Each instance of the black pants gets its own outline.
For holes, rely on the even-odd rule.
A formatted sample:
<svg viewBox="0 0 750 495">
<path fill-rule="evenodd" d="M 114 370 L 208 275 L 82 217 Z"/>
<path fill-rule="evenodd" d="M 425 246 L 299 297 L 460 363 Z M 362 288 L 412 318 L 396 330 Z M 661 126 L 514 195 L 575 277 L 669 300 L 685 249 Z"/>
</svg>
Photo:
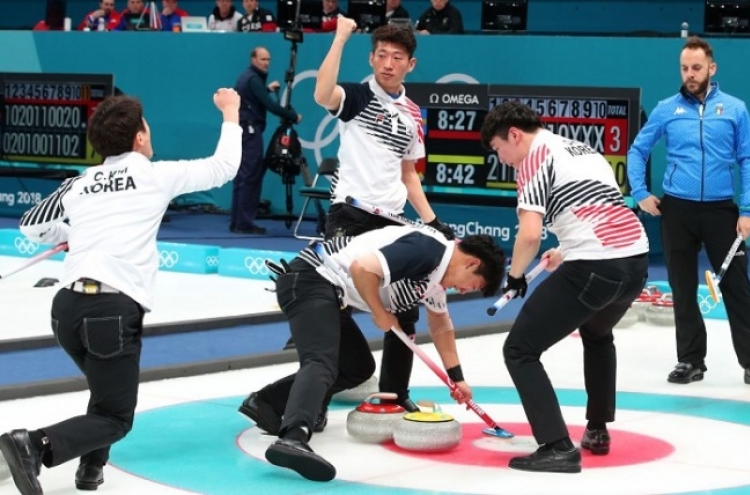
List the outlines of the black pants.
<svg viewBox="0 0 750 495">
<path fill-rule="evenodd" d="M 392 332 L 385 332 L 379 386 L 380 391 L 396 393 L 402 399 L 408 397 L 408 390 L 414 359 L 413 352 Z M 336 204 L 331 206 L 327 216 L 325 238 L 329 239 L 336 236 L 355 236 L 384 227 L 397 224 L 389 219 L 379 216 L 370 214 L 354 207 L 344 204 Z M 419 318 L 419 307 L 415 306 L 409 310 L 396 314 L 400 326 L 406 335 L 413 336 L 416 332 L 416 324 Z M 352 320 L 347 325 L 354 324 L 350 310 L 341 315 L 342 320 Z"/>
<path fill-rule="evenodd" d="M 341 312 L 334 286 L 315 271 L 313 267 L 298 258 L 291 262 L 292 272 L 280 276 L 276 284 L 278 302 L 288 320 L 301 366 L 298 371 L 261 389 L 258 393 L 263 400 L 271 404 L 276 412 L 283 415 L 281 435 L 293 427 L 306 426 L 311 433 L 316 420 L 326 398 L 335 393 L 354 387 L 366 381 L 375 372 L 375 363 L 367 341 L 355 322 L 349 323 L 340 319 Z"/>
<path fill-rule="evenodd" d="M 715 273 L 719 272 L 721 265 L 737 235 L 736 228 L 739 214 L 737 206 L 731 200 L 716 202 L 697 202 L 684 200 L 666 195 L 661 200 L 660 208 L 662 215 L 662 236 L 669 281 L 673 294 L 675 316 L 677 355 L 678 361 L 703 365 L 707 352 L 707 338 L 705 326 L 696 296 L 699 282 L 698 257 L 701 245 L 705 246 L 708 257 Z M 744 368 L 750 367 L 750 283 L 747 272 L 748 266 L 744 243 L 741 243 L 737 255 L 732 261 L 720 284 L 723 300 L 726 307 L 733 344 L 740 365 Z"/>
<path fill-rule="evenodd" d="M 236 176 L 233 180 L 233 190 L 230 217 L 230 228 L 242 230 L 248 230 L 254 225 L 259 209 L 263 180 L 266 172 L 266 168 L 263 158 L 264 153 L 263 146 L 263 130 L 262 126 L 243 123 L 242 150 L 241 162 Z"/>
<path fill-rule="evenodd" d="M 644 286 L 647 278 L 648 258 L 645 254 L 637 257 L 613 260 L 579 261 L 565 262 L 533 291 L 522 308 L 508 336 L 503 349 L 506 366 L 516 387 L 536 441 L 540 444 L 549 443 L 568 436 L 556 394 L 540 360 L 541 354 L 578 328 L 584 348 L 584 379 L 588 398 L 586 416 L 589 421 L 612 422 L 615 414 L 616 368 L 616 353 L 612 331 Z"/>
<path fill-rule="evenodd" d="M 124 294 L 85 295 L 64 288 L 57 293 L 52 304 L 52 329 L 60 345 L 85 375 L 91 393 L 86 414 L 41 429 L 50 440 L 51 452 L 44 457 L 44 464 L 48 467 L 57 466 L 80 455 L 82 463 L 104 465 L 108 461 L 110 446 L 125 437 L 132 427 L 138 394 L 143 313 L 141 306 Z"/>
</svg>

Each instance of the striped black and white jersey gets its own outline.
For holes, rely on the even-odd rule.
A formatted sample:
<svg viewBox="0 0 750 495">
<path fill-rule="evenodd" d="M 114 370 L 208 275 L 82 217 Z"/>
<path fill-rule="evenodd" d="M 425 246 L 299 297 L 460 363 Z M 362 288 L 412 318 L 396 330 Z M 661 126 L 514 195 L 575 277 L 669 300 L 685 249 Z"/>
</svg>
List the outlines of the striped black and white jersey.
<svg viewBox="0 0 750 495">
<path fill-rule="evenodd" d="M 635 214 L 626 205 L 610 165 L 602 155 L 584 143 L 564 138 L 547 130 L 538 131 L 533 141 L 527 158 L 519 165 L 517 173 L 518 208 L 542 213 L 550 229 L 557 237 L 565 260 L 617 259 L 647 253 L 649 248 L 645 230 Z"/>
<path fill-rule="evenodd" d="M 327 262 L 318 255 L 313 247 L 306 247 L 298 256 L 317 268 L 318 273 L 335 285 L 343 289 L 347 305 L 369 312 L 369 308 L 358 293 L 349 274 L 349 268 L 354 260 L 368 253 L 375 253 L 385 274 L 380 291 L 380 298 L 385 308 L 392 313 L 400 312 L 422 303 L 433 312 L 442 313 L 447 311 L 445 290 L 440 284 L 447 270 L 449 262 L 455 248 L 455 241 L 449 241 L 440 233 L 432 229 L 423 229 L 406 226 L 389 226 L 353 237 L 337 237 L 320 244 L 329 255 Z"/>
<path fill-rule="evenodd" d="M 404 87 L 396 99 L 388 94 L 373 79 L 361 84 L 340 84 L 344 95 L 339 110 L 331 112 L 339 119 L 340 146 L 338 154 L 339 170 L 332 183 L 332 203 L 343 203 L 348 195 L 367 203 L 401 213 L 407 200 L 407 191 L 401 180 L 402 160 L 417 160 L 425 156 L 423 128 L 420 108 L 406 97 Z"/>
<path fill-rule="evenodd" d="M 147 311 L 152 308 L 154 283 L 159 264 L 156 237 L 162 218 L 171 200 L 181 194 L 218 187 L 232 179 L 238 170 L 242 152 L 241 144 L 242 130 L 238 124 L 223 123 L 217 149 L 212 157 L 194 160 L 152 162 L 140 153 L 131 152 L 106 159 L 102 165 L 89 168 L 79 176 L 65 181 L 58 189 L 23 215 L 20 221 L 20 230 L 34 242 L 53 244 L 68 241 L 69 250 L 64 261 L 64 274 L 60 282 L 64 287 L 81 278 L 91 278 L 116 288 L 138 302 Z"/>
</svg>

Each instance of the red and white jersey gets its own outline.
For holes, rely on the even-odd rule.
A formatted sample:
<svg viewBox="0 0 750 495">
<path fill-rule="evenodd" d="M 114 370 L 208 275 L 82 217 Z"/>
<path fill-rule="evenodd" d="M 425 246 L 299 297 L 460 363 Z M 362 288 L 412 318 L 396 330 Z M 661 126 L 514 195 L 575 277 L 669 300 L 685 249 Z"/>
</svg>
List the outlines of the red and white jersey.
<svg viewBox="0 0 750 495">
<path fill-rule="evenodd" d="M 626 206 L 610 165 L 602 155 L 584 143 L 564 138 L 546 130 L 540 130 L 534 139 L 527 157 L 519 166 L 517 172 L 518 208 L 543 214 L 550 230 L 557 236 L 565 260 L 587 260 L 624 258 L 649 252 L 648 238 L 641 223 L 633 211 Z"/>
<path fill-rule="evenodd" d="M 339 118 L 340 145 L 338 155 L 340 166 L 332 185 L 332 203 L 343 203 L 348 195 L 370 204 L 401 213 L 407 200 L 406 188 L 401 180 L 402 160 L 417 160 L 425 156 L 424 139 L 420 107 L 406 97 L 403 87 L 399 95 L 394 97 L 388 94 L 373 79 L 361 84 L 340 84 L 344 94 L 339 110 L 330 112 Z"/>
</svg>

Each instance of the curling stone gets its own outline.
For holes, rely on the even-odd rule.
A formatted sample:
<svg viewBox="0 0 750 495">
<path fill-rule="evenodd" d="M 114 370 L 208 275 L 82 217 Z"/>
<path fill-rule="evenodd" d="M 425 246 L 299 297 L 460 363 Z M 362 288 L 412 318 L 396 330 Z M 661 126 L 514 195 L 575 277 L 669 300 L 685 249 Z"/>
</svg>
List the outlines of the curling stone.
<svg viewBox="0 0 750 495">
<path fill-rule="evenodd" d="M 442 412 L 438 406 L 434 406 L 430 412 L 421 411 L 406 414 L 395 425 L 393 431 L 393 438 L 396 445 L 406 450 L 425 452 L 436 452 L 449 450 L 459 445 L 462 436 L 460 423 L 451 416 Z M 425 406 L 420 404 L 420 409 Z"/>
<path fill-rule="evenodd" d="M 657 300 L 651 303 L 651 305 L 645 310 L 645 321 L 650 324 L 662 326 L 675 326 L 675 318 L 672 297 L 672 293 L 668 294 L 664 294 Z"/>
<path fill-rule="evenodd" d="M 356 439 L 365 443 L 383 443 L 393 439 L 393 427 L 403 416 L 406 410 L 401 406 L 394 403 L 383 403 L 383 399 L 395 401 L 399 397 L 394 393 L 374 393 L 348 414 L 347 419 L 347 432 Z"/>
<path fill-rule="evenodd" d="M 641 293 L 634 301 L 631 306 L 631 310 L 637 314 L 639 321 L 645 321 L 645 313 L 649 306 L 663 295 L 656 286 L 650 286 L 643 289 Z"/>
<path fill-rule="evenodd" d="M 359 404 L 366 400 L 371 395 L 379 392 L 378 380 L 375 376 L 371 376 L 370 378 L 361 384 L 353 388 L 345 390 L 333 395 L 332 400 L 340 403 Z"/>
<path fill-rule="evenodd" d="M 624 314 L 620 320 L 615 326 L 616 329 L 621 329 L 631 327 L 639 321 L 639 317 L 636 311 L 632 305 Z"/>
<path fill-rule="evenodd" d="M 615 327 L 618 328 L 626 328 L 631 326 L 640 321 L 645 321 L 645 310 L 656 300 L 662 295 L 657 286 L 650 286 L 643 289 L 641 293 L 633 302 L 628 310 L 620 321 Z"/>
</svg>

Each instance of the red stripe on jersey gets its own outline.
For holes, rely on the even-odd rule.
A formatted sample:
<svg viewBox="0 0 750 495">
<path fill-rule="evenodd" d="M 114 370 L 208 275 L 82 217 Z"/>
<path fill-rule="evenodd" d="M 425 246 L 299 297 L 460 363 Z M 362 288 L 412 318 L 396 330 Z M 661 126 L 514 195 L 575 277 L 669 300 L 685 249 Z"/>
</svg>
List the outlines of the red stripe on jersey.
<svg viewBox="0 0 750 495">
<path fill-rule="evenodd" d="M 406 110 L 412 117 L 415 121 L 417 125 L 417 129 L 418 137 L 420 143 L 424 143 L 424 135 L 423 124 L 420 107 L 413 102 L 409 98 L 405 97 L 404 98 L 405 105 L 403 105 L 396 103 L 397 106 L 405 106 Z"/>
<path fill-rule="evenodd" d="M 517 185 L 518 191 L 522 191 L 527 183 L 532 180 L 534 176 L 550 154 L 548 149 L 545 145 L 541 145 L 524 159 L 518 168 L 517 180 Z"/>
<path fill-rule="evenodd" d="M 631 210 L 623 206 L 611 205 L 590 205 L 573 209 L 573 213 L 580 219 L 593 224 L 593 230 L 595 235 L 604 246 L 619 248 L 630 246 L 640 239 L 642 234 L 642 228 L 640 222 Z"/>
</svg>

